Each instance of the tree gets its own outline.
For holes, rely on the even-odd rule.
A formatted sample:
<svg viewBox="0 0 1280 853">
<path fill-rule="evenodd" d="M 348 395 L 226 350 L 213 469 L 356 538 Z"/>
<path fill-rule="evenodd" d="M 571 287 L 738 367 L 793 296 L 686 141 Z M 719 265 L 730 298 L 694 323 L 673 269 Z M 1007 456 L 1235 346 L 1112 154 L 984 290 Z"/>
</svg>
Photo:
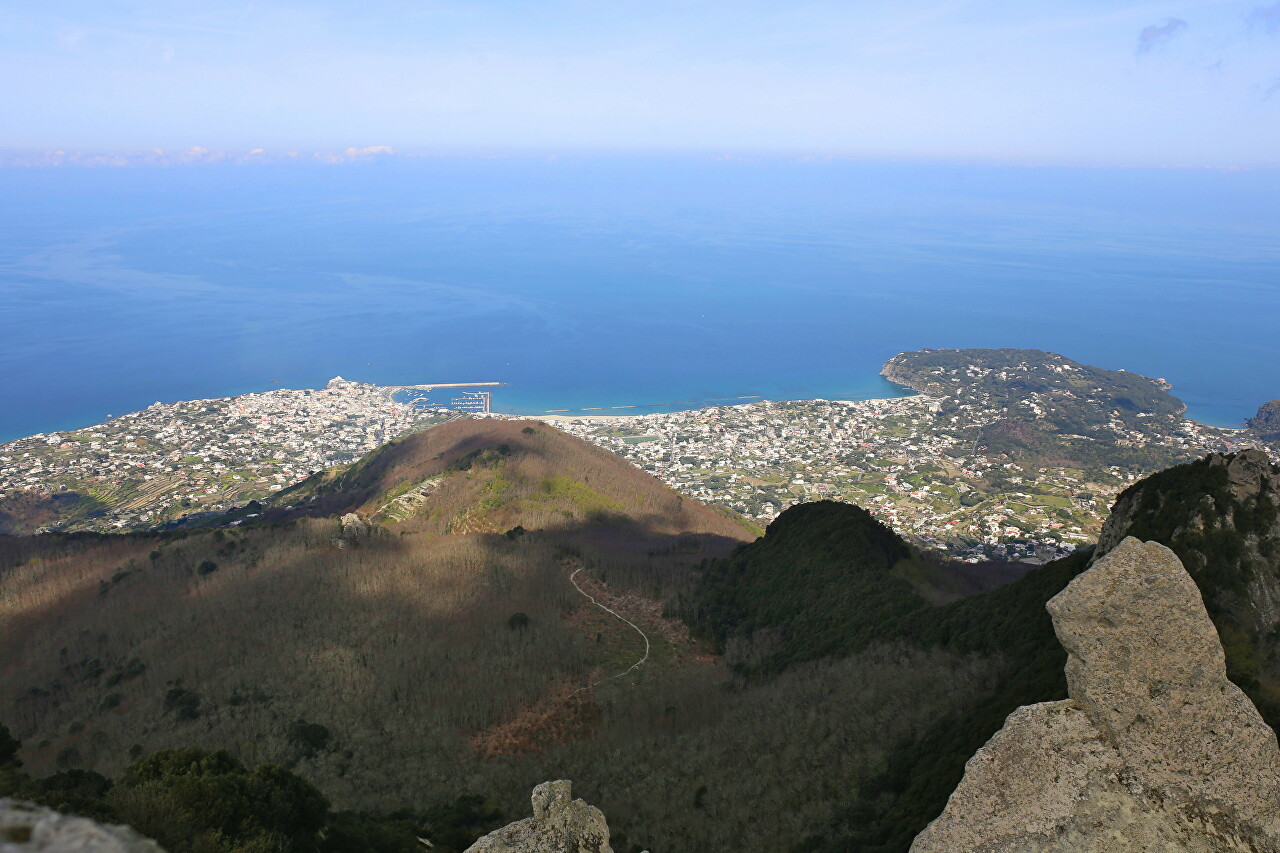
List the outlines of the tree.
<svg viewBox="0 0 1280 853">
<path fill-rule="evenodd" d="M 329 805 L 322 794 L 305 780 L 277 765 L 264 765 L 251 772 L 228 752 L 189 748 L 156 752 L 130 765 L 109 798 L 124 821 L 157 840 L 172 853 L 261 849 L 298 851 L 314 849 L 316 834 L 323 828 Z"/>
<path fill-rule="evenodd" d="M 0 724 L 0 767 L 10 766 L 17 768 L 21 767 L 22 763 L 18 756 L 21 745 L 20 741 L 16 739 L 4 725 Z"/>
</svg>

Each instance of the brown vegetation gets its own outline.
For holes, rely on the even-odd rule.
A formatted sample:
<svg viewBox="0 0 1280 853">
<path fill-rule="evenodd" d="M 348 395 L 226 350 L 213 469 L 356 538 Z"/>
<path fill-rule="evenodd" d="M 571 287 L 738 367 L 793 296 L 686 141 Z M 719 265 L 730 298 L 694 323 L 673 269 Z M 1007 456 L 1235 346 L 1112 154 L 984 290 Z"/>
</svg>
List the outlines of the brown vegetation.
<svg viewBox="0 0 1280 853">
<path fill-rule="evenodd" d="M 407 533 L 504 532 L 518 525 L 530 530 L 557 530 L 588 523 L 628 522 L 651 534 L 669 536 L 690 533 L 710 534 L 741 541 L 753 538 L 742 522 L 731 515 L 686 498 L 615 455 L 537 421 L 461 420 L 411 435 L 388 444 L 344 470 L 319 475 L 278 496 L 264 518 L 276 520 L 301 516 L 326 516 L 350 512 L 371 515 L 383 510 L 390 496 L 410 485 L 443 476 L 429 498 L 430 509 L 405 523 Z M 448 476 L 460 472 L 470 476 Z"/>
<path fill-rule="evenodd" d="M 827 820 L 862 779 L 881 770 L 891 746 L 991 687 L 1001 661 L 892 647 L 872 648 L 844 661 L 799 666 L 766 683 L 744 683 L 726 666 L 700 658 L 679 627 L 663 618 L 661 604 L 689 586 L 701 559 L 725 554 L 750 535 L 734 519 L 681 497 L 625 462 L 540 424 L 469 420 L 411 437 L 283 496 L 260 517 L 233 528 L 115 536 L 0 538 L 0 720 L 24 741 L 23 759 L 35 775 L 77 766 L 116 775 L 134 756 L 172 747 L 225 748 L 248 765 L 281 762 L 317 785 L 338 808 L 415 808 L 470 792 L 493 796 L 507 813 L 523 813 L 531 787 L 549 778 L 573 777 L 576 790 L 606 811 L 618 834 L 655 850 L 784 849 Z M 566 559 L 585 568 L 578 576 L 594 596 L 641 626 L 653 643 L 652 665 L 567 699 L 567 693 L 625 668 L 638 657 L 636 632 L 586 603 L 567 578 Z M 353 512 L 376 520 L 386 504 L 426 480 L 437 480 L 409 516 L 355 536 L 327 513 Z M 744 660 L 760 650 L 734 647 Z"/>
<path fill-rule="evenodd" d="M 43 526 L 68 518 L 80 518 L 100 508 L 98 502 L 92 497 L 74 492 L 37 492 L 22 490 L 0 492 L 0 534 L 21 534 L 33 532 Z"/>
</svg>

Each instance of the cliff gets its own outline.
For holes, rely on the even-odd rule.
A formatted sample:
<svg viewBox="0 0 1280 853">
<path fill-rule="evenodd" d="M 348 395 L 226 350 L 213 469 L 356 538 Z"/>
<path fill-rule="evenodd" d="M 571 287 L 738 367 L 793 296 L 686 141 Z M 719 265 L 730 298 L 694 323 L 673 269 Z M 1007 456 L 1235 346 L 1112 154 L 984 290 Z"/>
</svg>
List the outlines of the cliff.
<svg viewBox="0 0 1280 853">
<path fill-rule="evenodd" d="M 1173 550 L 1202 590 L 1231 662 L 1230 677 L 1250 694 L 1272 726 L 1280 723 L 1280 612 L 1280 471 L 1261 450 L 1246 450 L 1232 455 L 1214 454 L 1197 461 L 1165 470 L 1133 485 L 1119 496 L 1101 534 L 1094 560 L 1107 554 L 1128 536 L 1156 541 Z"/>
<path fill-rule="evenodd" d="M 941 815 L 916 838 L 911 853 L 978 851 L 985 853 L 1130 853 L 1168 851 L 1273 853 L 1280 850 L 1280 752 L 1275 735 L 1245 695 L 1227 679 L 1223 650 L 1195 583 L 1172 551 L 1159 544 L 1126 538 L 1048 603 L 1055 632 L 1066 650 L 1069 699 L 1019 708 L 967 765 L 964 777 Z"/>
<path fill-rule="evenodd" d="M 1272 400 L 1261 405 L 1256 415 L 1247 421 L 1247 427 L 1265 441 L 1280 442 L 1280 400 Z"/>
</svg>

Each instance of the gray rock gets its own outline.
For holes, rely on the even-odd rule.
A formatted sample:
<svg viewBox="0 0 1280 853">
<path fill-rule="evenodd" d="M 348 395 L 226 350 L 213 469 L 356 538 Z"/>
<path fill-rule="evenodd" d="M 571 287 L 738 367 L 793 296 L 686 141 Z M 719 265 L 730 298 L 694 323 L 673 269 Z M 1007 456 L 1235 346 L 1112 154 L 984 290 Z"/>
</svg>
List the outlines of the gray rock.
<svg viewBox="0 0 1280 853">
<path fill-rule="evenodd" d="M 1269 650 L 1268 636 L 1280 627 L 1280 539 L 1280 471 L 1261 450 L 1247 449 L 1231 455 L 1213 454 L 1198 462 L 1160 472 L 1134 485 L 1120 496 L 1101 532 L 1094 559 L 1100 559 L 1126 537 L 1156 538 L 1177 552 L 1207 595 L 1218 619 L 1225 618 L 1251 633 L 1262 655 L 1260 672 L 1269 678 L 1280 680 L 1280 656 Z M 1208 492 L 1188 492 L 1185 483 L 1179 483 L 1194 466 L 1208 466 L 1211 481 L 1225 481 Z M 1216 537 L 1228 537 L 1239 546 L 1226 563 L 1220 554 L 1207 552 L 1205 543 Z M 1224 583 L 1226 577 L 1237 583 Z"/>
<path fill-rule="evenodd" d="M 128 827 L 103 825 L 85 818 L 61 814 L 46 808 L 8 799 L 0 799 L 0 853 L 70 853 L 75 850 L 84 853 L 165 853 L 155 842 L 144 838 Z"/>
<path fill-rule="evenodd" d="M 342 515 L 339 519 L 340 534 L 332 541 L 340 548 L 344 548 L 357 545 L 360 541 L 369 537 L 374 529 L 355 512 Z"/>
<path fill-rule="evenodd" d="M 484 836 L 467 849 L 466 853 L 612 853 L 606 820 L 600 810 L 579 799 L 572 799 L 570 780 L 559 780 L 539 784 L 532 793 L 533 817 L 518 821 Z"/>
<path fill-rule="evenodd" d="M 966 766 L 966 773 L 941 815 L 916 838 L 911 853 L 1048 853 L 1135 853 L 1153 851 L 1280 853 L 1280 752 L 1275 735 L 1242 692 L 1226 679 L 1224 652 L 1194 582 L 1169 548 L 1128 538 L 1070 584 L 1047 605 L 1057 634 L 1068 653 L 1067 674 L 1070 699 L 1020 708 Z"/>
</svg>

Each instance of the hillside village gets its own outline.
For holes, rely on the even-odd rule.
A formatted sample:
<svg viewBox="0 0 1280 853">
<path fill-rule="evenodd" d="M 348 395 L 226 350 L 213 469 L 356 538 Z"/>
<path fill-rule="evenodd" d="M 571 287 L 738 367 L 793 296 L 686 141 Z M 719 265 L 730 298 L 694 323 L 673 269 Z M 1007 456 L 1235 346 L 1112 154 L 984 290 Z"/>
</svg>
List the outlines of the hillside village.
<svg viewBox="0 0 1280 853">
<path fill-rule="evenodd" d="M 450 419 L 451 414 L 393 401 L 387 388 L 335 378 L 322 389 L 282 389 L 217 399 L 162 403 L 81 430 L 35 435 L 0 445 L 0 493 L 76 494 L 84 498 L 77 513 L 50 528 L 107 530 L 151 526 L 182 515 L 221 510 L 266 496 L 323 468 L 349 462 L 399 435 Z"/>
<path fill-rule="evenodd" d="M 892 527 L 937 548 L 972 559 L 1009 558 L 1039 562 L 1070 552 L 1079 544 L 1094 541 L 1116 495 L 1130 483 L 1161 466 L 1095 464 L 1081 467 L 1052 466 L 989 453 L 970 434 L 1000 417 L 1001 409 L 979 399 L 921 395 L 886 400 L 769 402 L 621 418 L 576 418 L 556 421 L 557 426 L 623 455 L 689 496 L 728 507 L 765 523 L 796 502 L 831 497 L 865 506 Z M 1105 424 L 1118 446 L 1141 447 L 1166 465 L 1208 453 L 1258 444 L 1243 432 L 1210 427 L 1177 417 L 1168 432 L 1130 429 L 1118 418 Z"/>
</svg>

